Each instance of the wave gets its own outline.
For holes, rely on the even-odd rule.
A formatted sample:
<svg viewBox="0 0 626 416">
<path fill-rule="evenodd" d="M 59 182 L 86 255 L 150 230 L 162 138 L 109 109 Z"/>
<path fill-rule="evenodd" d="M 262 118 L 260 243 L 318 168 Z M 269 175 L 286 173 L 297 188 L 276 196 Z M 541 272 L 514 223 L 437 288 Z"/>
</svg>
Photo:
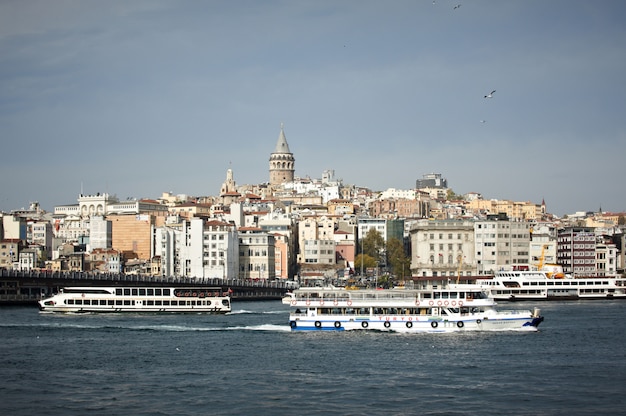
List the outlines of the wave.
<svg viewBox="0 0 626 416">
<path fill-rule="evenodd" d="M 226 315 L 238 315 L 242 314 L 261 315 L 266 315 L 285 314 L 289 314 L 289 311 L 272 310 L 270 311 L 255 311 L 242 309 L 240 310 L 234 310 L 230 312 L 226 313 Z"/>
</svg>

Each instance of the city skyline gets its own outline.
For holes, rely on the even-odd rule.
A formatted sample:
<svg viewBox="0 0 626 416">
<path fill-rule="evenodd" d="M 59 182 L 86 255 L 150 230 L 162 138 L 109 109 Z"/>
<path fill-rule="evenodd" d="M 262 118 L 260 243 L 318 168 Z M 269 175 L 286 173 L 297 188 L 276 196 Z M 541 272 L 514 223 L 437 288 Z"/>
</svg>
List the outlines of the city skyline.
<svg viewBox="0 0 626 416">
<path fill-rule="evenodd" d="M 626 89 L 621 77 L 626 70 L 625 4 L 618 1 L 521 1 L 501 2 L 476 1 L 459 3 L 423 1 L 373 2 L 169 2 L 7 2 L 0 4 L 0 131 L 3 159 L 0 169 L 0 212 L 20 209 L 36 199 L 46 211 L 75 201 L 79 193 L 109 192 L 119 197 L 156 198 L 166 191 L 197 196 L 217 195 L 229 167 L 238 185 L 269 182 L 268 163 L 282 124 L 294 158 L 296 176 L 317 178 L 329 168 L 346 183 L 381 191 L 388 188 L 409 189 L 427 172 L 442 173 L 455 193 L 478 192 L 488 199 L 546 202 L 549 212 L 560 216 L 580 211 L 626 211 L 626 199 L 613 185 L 623 171 L 626 137 L 623 119 Z"/>
</svg>

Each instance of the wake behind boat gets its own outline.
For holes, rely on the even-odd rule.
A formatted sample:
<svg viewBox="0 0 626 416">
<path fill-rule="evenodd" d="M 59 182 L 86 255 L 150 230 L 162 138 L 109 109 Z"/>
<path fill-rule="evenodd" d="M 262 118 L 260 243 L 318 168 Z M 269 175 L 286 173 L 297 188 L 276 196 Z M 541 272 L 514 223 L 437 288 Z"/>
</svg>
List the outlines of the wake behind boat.
<svg viewBox="0 0 626 416">
<path fill-rule="evenodd" d="M 63 289 L 57 294 L 39 301 L 40 311 L 65 312 L 175 312 L 181 313 L 190 312 L 201 312 L 223 314 L 231 311 L 230 294 L 221 292 L 221 288 L 198 288 L 126 287 L 68 287 Z"/>
<path fill-rule="evenodd" d="M 403 332 L 407 333 L 506 330 L 521 330 L 536 331 L 538 326 L 543 320 L 539 310 L 496 310 L 494 300 L 489 298 L 479 285 L 459 284 L 440 288 L 419 289 L 349 290 L 334 287 L 320 288 L 301 288 L 287 294 L 282 300 L 283 304 L 289 305 L 294 309 L 290 314 L 290 326 L 293 331 L 337 330 L 340 331 L 361 329 Z"/>
</svg>

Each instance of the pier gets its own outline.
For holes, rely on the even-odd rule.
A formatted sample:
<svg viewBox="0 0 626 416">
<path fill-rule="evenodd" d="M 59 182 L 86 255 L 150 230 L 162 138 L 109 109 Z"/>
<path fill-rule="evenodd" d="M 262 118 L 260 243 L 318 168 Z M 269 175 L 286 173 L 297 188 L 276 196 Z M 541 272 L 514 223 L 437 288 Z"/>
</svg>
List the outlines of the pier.
<svg viewBox="0 0 626 416">
<path fill-rule="evenodd" d="M 68 272 L 28 271 L 4 270 L 0 269 L 0 305 L 22 305 L 35 304 L 40 298 L 59 292 L 60 288 L 72 286 L 95 287 L 99 286 L 116 287 L 139 287 L 143 286 L 162 287 L 212 287 L 219 288 L 225 292 L 230 290 L 232 301 L 261 300 L 280 300 L 286 292 L 295 287 L 295 283 L 291 281 L 276 280 L 272 281 L 265 280 L 241 279 L 195 278 L 158 277 L 152 276 L 104 273 Z"/>
</svg>

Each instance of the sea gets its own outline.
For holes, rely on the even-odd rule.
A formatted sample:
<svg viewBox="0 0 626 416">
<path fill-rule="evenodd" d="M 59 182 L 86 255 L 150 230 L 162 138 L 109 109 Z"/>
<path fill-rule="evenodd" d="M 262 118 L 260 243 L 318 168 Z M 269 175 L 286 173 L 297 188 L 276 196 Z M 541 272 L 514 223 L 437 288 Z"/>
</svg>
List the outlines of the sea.
<svg viewBox="0 0 626 416">
<path fill-rule="evenodd" d="M 545 319 L 536 333 L 518 331 L 411 334 L 361 331 L 347 332 L 290 332 L 287 307 L 279 301 L 234 302 L 231 314 L 56 314 L 39 312 L 36 307 L 0 307 L 0 415 L 395 415 L 626 415 L 626 301 L 584 301 L 500 303 L 499 309 L 531 309 L 539 306 Z"/>
</svg>

